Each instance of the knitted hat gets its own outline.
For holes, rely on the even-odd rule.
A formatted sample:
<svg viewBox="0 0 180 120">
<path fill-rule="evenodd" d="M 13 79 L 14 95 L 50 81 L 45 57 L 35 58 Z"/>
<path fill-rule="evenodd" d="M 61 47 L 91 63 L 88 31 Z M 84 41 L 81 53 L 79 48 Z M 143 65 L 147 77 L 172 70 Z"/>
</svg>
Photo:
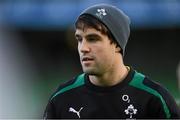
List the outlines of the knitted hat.
<svg viewBox="0 0 180 120">
<path fill-rule="evenodd" d="M 130 20 L 128 16 L 122 11 L 116 7 L 111 5 L 105 4 L 99 4 L 92 6 L 84 10 L 80 15 L 88 14 L 93 16 L 103 23 L 111 32 L 113 36 L 118 43 L 122 50 L 123 50 L 123 54 L 124 56 L 125 49 L 130 33 Z"/>
</svg>

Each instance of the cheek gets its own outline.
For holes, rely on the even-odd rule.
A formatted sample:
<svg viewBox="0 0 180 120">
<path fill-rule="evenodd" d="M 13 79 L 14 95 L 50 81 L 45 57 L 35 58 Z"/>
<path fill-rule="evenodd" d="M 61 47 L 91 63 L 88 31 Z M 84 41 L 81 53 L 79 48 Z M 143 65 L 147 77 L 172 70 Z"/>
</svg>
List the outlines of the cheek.
<svg viewBox="0 0 180 120">
<path fill-rule="evenodd" d="M 113 47 L 112 47 L 108 45 L 109 46 L 103 45 L 105 46 L 102 45 L 100 51 L 99 49 L 100 53 L 102 53 L 106 56 L 110 56 L 108 57 L 112 56 L 114 51 Z"/>
<path fill-rule="evenodd" d="M 114 57 L 113 54 L 110 50 L 110 49 L 105 48 L 107 49 L 103 48 L 105 49 L 100 49 L 98 52 L 97 56 L 100 61 L 104 63 L 105 62 L 106 63 L 111 62 Z"/>
<path fill-rule="evenodd" d="M 101 57 L 102 57 L 102 61 L 103 63 L 106 67 L 111 66 L 112 66 L 113 63 L 114 65 L 115 55 L 114 50 L 111 48 L 106 48 L 103 52 L 103 53 Z M 100 59 L 101 59 L 101 58 L 100 57 Z"/>
<path fill-rule="evenodd" d="M 97 64 L 96 64 L 99 69 L 99 70 L 103 72 L 104 71 L 105 72 L 106 71 L 110 71 L 108 70 L 112 69 L 113 63 L 114 65 L 114 60 L 112 55 L 110 55 L 108 51 L 102 51 L 102 55 L 101 53 L 97 58 Z"/>
</svg>

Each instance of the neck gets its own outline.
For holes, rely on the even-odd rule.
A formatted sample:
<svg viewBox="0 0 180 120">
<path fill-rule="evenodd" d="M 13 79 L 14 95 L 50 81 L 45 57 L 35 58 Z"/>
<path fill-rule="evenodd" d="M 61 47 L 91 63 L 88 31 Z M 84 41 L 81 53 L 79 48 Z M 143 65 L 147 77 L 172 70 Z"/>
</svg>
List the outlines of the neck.
<svg viewBox="0 0 180 120">
<path fill-rule="evenodd" d="M 107 72 L 102 75 L 89 75 L 89 78 L 92 83 L 98 86 L 102 86 L 103 87 L 108 86 L 112 86 L 117 84 L 123 81 L 127 75 L 129 71 L 129 68 L 123 64 L 122 64 L 117 67 L 118 68 L 112 71 L 108 72 Z"/>
</svg>

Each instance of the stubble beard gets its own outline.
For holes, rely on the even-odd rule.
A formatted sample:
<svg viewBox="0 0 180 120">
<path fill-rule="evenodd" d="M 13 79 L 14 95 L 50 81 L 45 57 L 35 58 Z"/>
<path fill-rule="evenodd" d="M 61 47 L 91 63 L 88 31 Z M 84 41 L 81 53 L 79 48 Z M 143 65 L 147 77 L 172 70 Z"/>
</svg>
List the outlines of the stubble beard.
<svg viewBox="0 0 180 120">
<path fill-rule="evenodd" d="M 82 66 L 83 72 L 89 75 L 97 75 L 98 73 L 94 70 L 92 69 L 94 68 L 86 68 Z"/>
</svg>

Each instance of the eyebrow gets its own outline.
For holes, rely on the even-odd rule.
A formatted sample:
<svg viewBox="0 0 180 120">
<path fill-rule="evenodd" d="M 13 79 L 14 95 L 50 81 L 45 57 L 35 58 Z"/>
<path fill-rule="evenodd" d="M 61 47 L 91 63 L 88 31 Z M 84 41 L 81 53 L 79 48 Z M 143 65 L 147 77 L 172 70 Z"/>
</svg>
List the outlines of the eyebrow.
<svg viewBox="0 0 180 120">
<path fill-rule="evenodd" d="M 89 34 L 85 37 L 95 37 L 100 38 L 100 36 L 98 34 L 92 33 L 93 34 Z"/>
<path fill-rule="evenodd" d="M 100 36 L 98 34 L 94 33 L 90 34 L 89 34 L 85 36 L 86 38 L 89 37 L 96 37 L 100 38 Z M 81 35 L 79 34 L 75 34 L 75 37 L 81 37 Z"/>
</svg>

